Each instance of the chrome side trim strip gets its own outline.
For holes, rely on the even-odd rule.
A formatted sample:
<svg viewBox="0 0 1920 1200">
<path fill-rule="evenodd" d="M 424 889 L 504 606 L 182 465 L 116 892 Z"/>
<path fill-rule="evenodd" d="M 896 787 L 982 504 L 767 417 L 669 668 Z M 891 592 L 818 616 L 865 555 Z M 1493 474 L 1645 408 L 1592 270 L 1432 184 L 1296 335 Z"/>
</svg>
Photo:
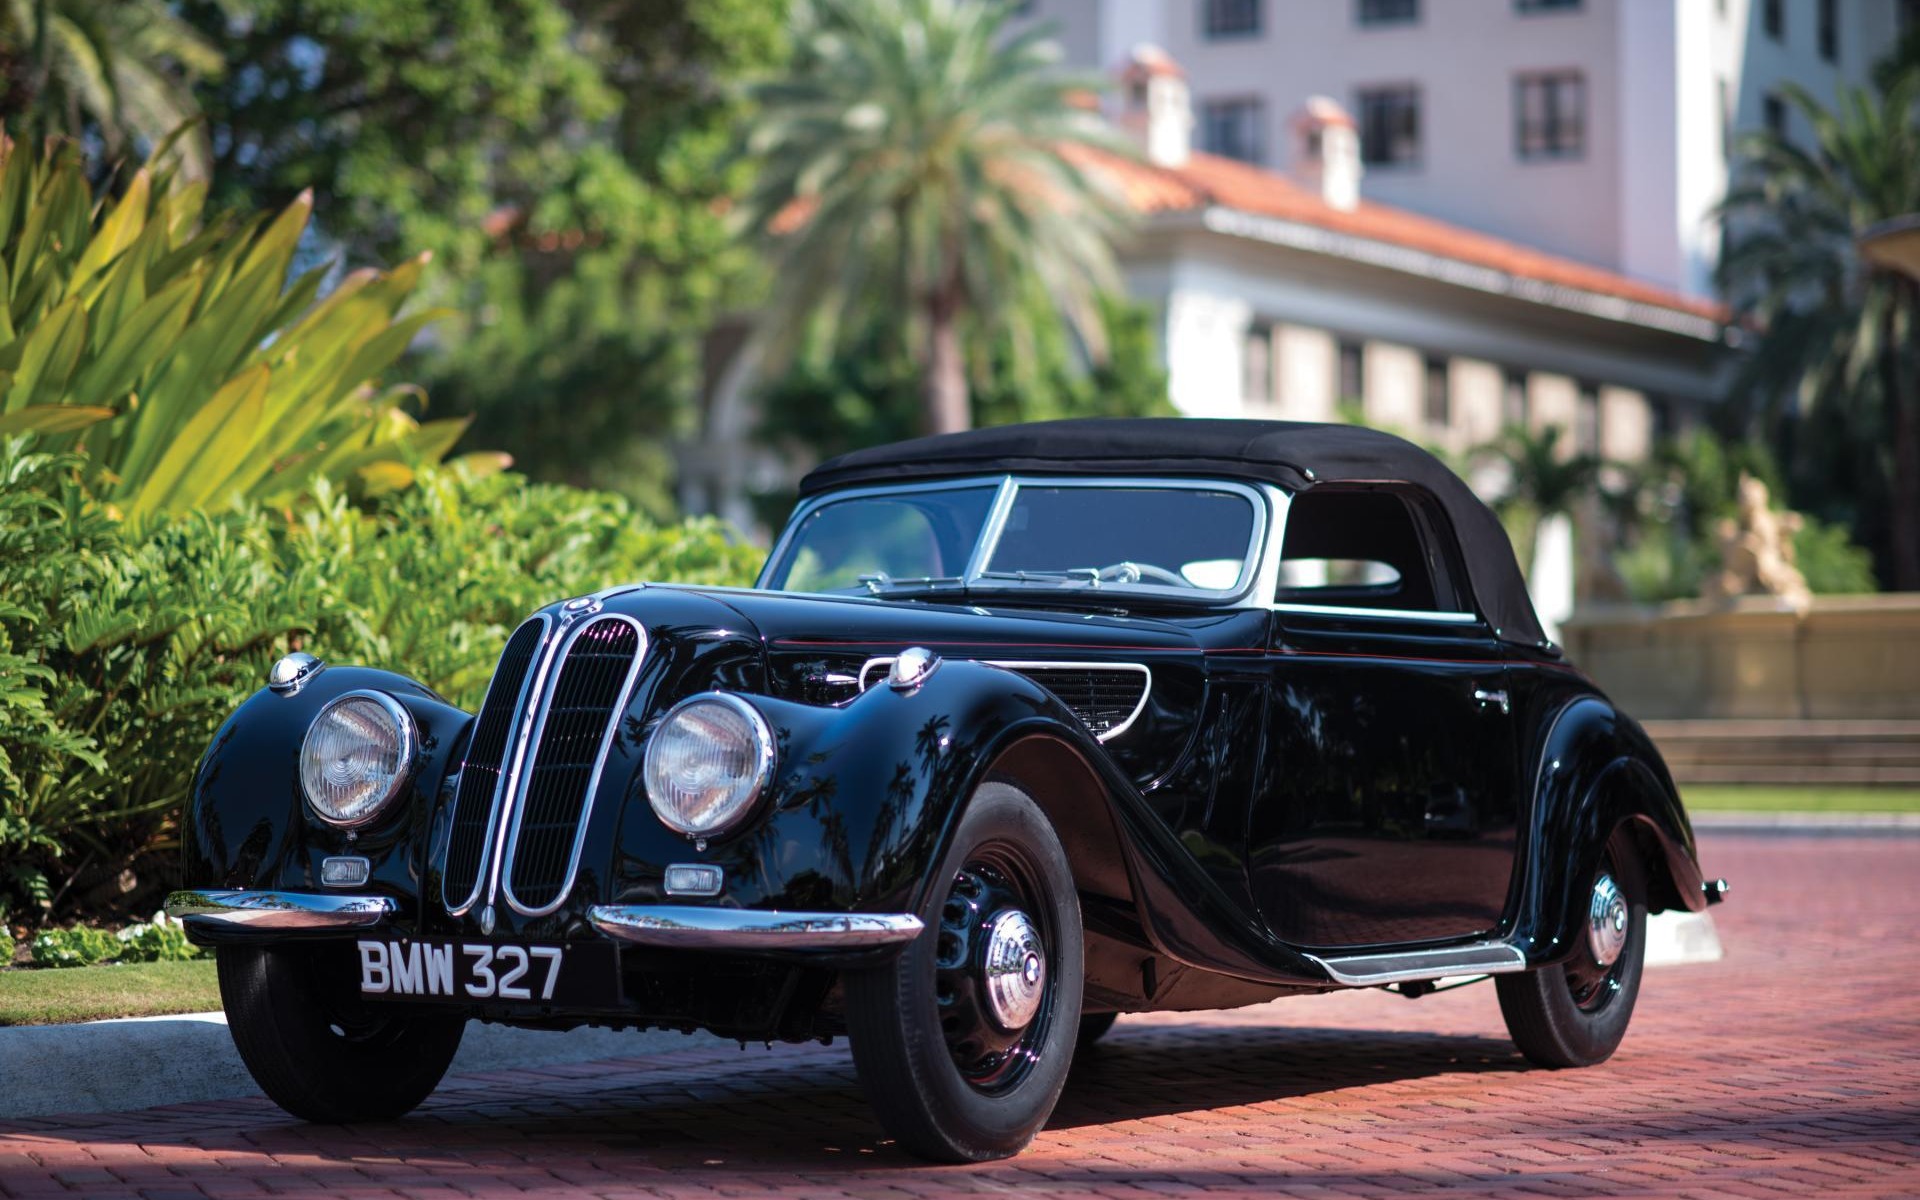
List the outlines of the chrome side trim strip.
<svg viewBox="0 0 1920 1200">
<path fill-rule="evenodd" d="M 495 788 L 489 802 L 489 812 L 471 892 L 456 906 L 445 893 L 445 862 L 441 862 L 442 902 L 449 915 L 461 916 L 477 902 L 491 870 L 493 845 L 504 791 L 510 780 L 509 763 L 503 758 Z M 552 629 L 552 619 L 544 612 L 528 619 L 540 623 L 540 637 L 533 662 L 523 678 L 509 720 L 509 738 L 522 723 L 528 700 L 528 694 Z M 487 701 L 492 699 L 492 680 L 476 716 L 486 711 Z M 456 816 L 458 812 L 449 812 L 449 823 Z M 525 626 L 524 622 L 515 628 L 515 635 Z M 496 679 L 500 669 L 496 663 Z"/>
<path fill-rule="evenodd" d="M 997 660 L 974 660 L 993 667 L 1017 671 L 1074 670 L 1113 670 L 1139 673 L 1144 678 L 1140 695 L 1129 715 L 1109 729 L 1096 735 L 1096 740 L 1104 743 L 1122 735 L 1138 720 L 1151 694 L 1153 679 L 1151 668 L 1143 663 L 1120 662 L 1053 660 Z M 859 686 L 862 694 L 870 688 L 877 674 L 890 670 L 896 656 L 881 656 L 867 659 L 862 665 L 859 674 Z"/>
<path fill-rule="evenodd" d="M 397 900 L 384 896 L 313 894 L 258 890 L 173 891 L 166 901 L 165 910 L 169 916 L 189 922 L 268 929 L 366 928 L 380 925 L 399 911 Z"/>
<path fill-rule="evenodd" d="M 1475 613 L 1412 610 L 1290 603 L 1273 603 L 1268 606 L 1272 611 L 1292 614 L 1369 618 L 1386 620 L 1422 622 L 1444 624 L 1471 625 L 1480 622 Z"/>
<path fill-rule="evenodd" d="M 1370 987 L 1392 983 L 1428 980 L 1452 976 L 1512 973 L 1527 969 L 1526 957 L 1521 950 L 1507 942 L 1491 941 L 1461 946 L 1421 950 L 1325 957 L 1308 954 L 1306 958 L 1325 970 L 1336 983 L 1354 987 Z"/>
<path fill-rule="evenodd" d="M 912 940 L 924 928 L 921 919 L 911 914 L 788 912 L 666 905 L 600 905 L 589 908 L 588 919 L 598 931 L 616 939 L 642 945 L 679 948 L 723 950 L 858 949 L 896 945 Z"/>
<path fill-rule="evenodd" d="M 627 699 L 644 662 L 648 646 L 648 634 L 640 622 L 623 614 L 605 614 L 578 624 L 564 640 L 564 646 L 555 661 L 564 665 L 567 652 L 586 630 L 603 622 L 623 622 L 634 629 L 638 638 L 633 660 L 619 689 L 591 771 L 564 879 L 554 901 L 538 909 L 524 906 L 513 893 L 511 879 L 525 807 L 521 802 L 535 764 L 551 705 L 543 706 L 532 740 L 535 755 L 527 764 L 527 774 L 516 782 L 512 819 L 503 859 L 502 892 L 509 907 L 526 916 L 543 916 L 558 910 L 566 901 L 576 880 L 593 805 L 615 734 L 625 714 Z"/>
</svg>

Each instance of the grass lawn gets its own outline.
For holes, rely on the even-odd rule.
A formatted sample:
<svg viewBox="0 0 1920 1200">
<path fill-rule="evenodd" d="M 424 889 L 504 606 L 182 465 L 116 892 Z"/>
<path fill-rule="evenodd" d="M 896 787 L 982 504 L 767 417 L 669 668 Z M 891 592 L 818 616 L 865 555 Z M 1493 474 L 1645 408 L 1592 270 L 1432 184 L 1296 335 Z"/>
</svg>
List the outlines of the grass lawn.
<svg viewBox="0 0 1920 1200">
<path fill-rule="evenodd" d="M 1895 787 L 1851 787 L 1704 785 L 1682 786 L 1683 799 L 1688 808 L 1695 811 L 1800 812 L 1834 813 L 1920 813 L 1920 789 Z"/>
<path fill-rule="evenodd" d="M 216 1010 L 221 1008 L 213 959 L 203 958 L 189 961 L 107 965 L 91 967 L 0 970 L 0 1026 L 68 1023 L 125 1016 L 151 1016 Z"/>
</svg>

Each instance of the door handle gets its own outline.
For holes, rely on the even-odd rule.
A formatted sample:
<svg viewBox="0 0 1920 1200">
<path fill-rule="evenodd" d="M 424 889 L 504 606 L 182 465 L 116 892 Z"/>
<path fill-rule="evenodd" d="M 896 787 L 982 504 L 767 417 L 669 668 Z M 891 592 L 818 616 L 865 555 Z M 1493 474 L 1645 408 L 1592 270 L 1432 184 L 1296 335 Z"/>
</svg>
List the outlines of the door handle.
<svg viewBox="0 0 1920 1200">
<path fill-rule="evenodd" d="M 1476 688 L 1473 693 L 1474 699 L 1483 706 L 1497 704 L 1502 714 L 1510 714 L 1510 703 L 1508 691 L 1502 690 L 1496 690 L 1492 691 Z"/>
</svg>

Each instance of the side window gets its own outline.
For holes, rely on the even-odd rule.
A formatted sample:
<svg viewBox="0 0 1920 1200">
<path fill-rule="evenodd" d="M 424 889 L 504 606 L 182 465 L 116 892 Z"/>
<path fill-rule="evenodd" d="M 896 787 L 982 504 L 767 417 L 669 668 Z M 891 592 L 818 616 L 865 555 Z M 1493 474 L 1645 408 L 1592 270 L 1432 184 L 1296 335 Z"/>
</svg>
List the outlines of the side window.
<svg viewBox="0 0 1920 1200">
<path fill-rule="evenodd" d="M 1438 505 L 1422 492 L 1405 488 L 1321 486 L 1296 495 L 1290 505 L 1282 550 L 1277 602 L 1431 613 L 1471 612 L 1449 526 Z"/>
</svg>

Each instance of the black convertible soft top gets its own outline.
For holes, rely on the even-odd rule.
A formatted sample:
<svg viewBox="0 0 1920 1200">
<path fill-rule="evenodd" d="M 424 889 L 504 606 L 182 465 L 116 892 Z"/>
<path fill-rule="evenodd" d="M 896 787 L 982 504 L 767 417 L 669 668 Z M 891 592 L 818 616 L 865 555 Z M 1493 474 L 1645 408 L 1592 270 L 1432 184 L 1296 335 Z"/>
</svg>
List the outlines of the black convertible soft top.
<svg viewBox="0 0 1920 1200">
<path fill-rule="evenodd" d="M 1323 483 L 1408 482 L 1436 497 L 1453 524 L 1480 609 L 1504 641 L 1546 645 L 1507 534 L 1493 513 L 1456 474 L 1420 446 L 1382 431 L 1351 425 L 1237 419 L 1171 418 L 1092 418 L 1000 426 L 912 440 L 847 453 L 821 464 L 800 482 L 802 496 L 836 488 L 997 472 L 1068 475 L 1177 474 L 1271 482 L 1297 492 Z"/>
</svg>

